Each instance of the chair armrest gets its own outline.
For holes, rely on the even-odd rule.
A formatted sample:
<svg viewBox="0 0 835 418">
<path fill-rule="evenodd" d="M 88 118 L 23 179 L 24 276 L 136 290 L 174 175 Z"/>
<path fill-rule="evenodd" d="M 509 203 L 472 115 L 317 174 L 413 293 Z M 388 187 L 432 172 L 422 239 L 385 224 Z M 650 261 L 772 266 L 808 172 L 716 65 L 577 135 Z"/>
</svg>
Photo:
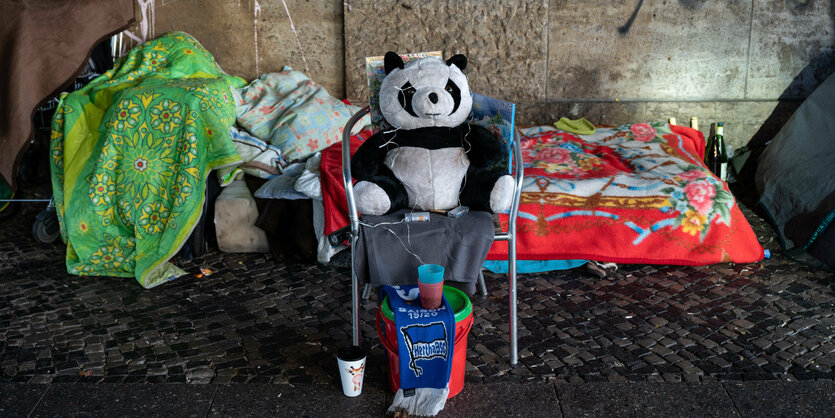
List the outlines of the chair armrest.
<svg viewBox="0 0 835 418">
<path fill-rule="evenodd" d="M 512 235 L 515 234 L 515 227 L 521 198 L 522 184 L 524 177 L 524 165 L 521 152 L 520 138 L 515 138 L 512 143 L 512 149 L 514 160 L 514 192 L 509 215 L 509 231 Z"/>
<path fill-rule="evenodd" d="M 348 121 L 343 129 L 342 148 L 342 170 L 343 180 L 347 201 L 347 206 L 350 223 L 352 239 L 358 236 L 359 220 L 354 197 L 351 170 L 351 154 L 350 139 L 352 130 L 355 124 L 363 117 L 370 112 L 370 108 L 366 106 L 353 115 Z"/>
<path fill-rule="evenodd" d="M 511 206 L 509 210 L 508 227 L 507 233 L 503 230 L 498 222 L 498 216 L 493 217 L 497 224 L 495 240 L 500 241 L 510 241 L 515 234 L 516 228 L 515 229 L 521 197 L 522 184 L 524 177 L 524 169 L 521 154 L 521 149 L 518 140 L 514 140 L 512 144 L 513 166 L 514 188 Z"/>
</svg>

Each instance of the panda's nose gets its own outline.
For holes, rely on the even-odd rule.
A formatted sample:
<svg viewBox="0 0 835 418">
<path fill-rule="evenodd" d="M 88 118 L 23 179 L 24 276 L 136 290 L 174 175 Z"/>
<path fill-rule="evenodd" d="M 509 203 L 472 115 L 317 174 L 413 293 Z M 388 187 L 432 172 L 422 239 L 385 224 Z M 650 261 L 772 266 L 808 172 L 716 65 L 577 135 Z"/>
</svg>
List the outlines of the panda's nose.
<svg viewBox="0 0 835 418">
<path fill-rule="evenodd" d="M 438 96 L 437 94 L 433 92 L 428 95 L 429 100 L 433 103 L 431 104 L 437 104 L 438 100 Z"/>
</svg>

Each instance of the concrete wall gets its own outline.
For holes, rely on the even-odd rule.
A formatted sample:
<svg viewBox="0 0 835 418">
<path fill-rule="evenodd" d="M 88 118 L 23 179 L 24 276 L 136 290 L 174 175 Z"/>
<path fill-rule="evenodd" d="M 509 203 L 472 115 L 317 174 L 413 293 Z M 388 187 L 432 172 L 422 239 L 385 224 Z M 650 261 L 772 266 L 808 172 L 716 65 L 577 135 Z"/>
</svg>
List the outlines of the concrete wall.
<svg viewBox="0 0 835 418">
<path fill-rule="evenodd" d="M 284 65 L 303 71 L 337 97 L 344 97 L 344 61 L 343 2 L 331 0 L 135 0 L 137 25 L 129 29 L 127 47 L 137 44 L 139 40 L 148 40 L 172 30 L 184 31 L 192 35 L 212 53 L 226 72 L 250 80 L 268 72 L 280 71 Z"/>
<path fill-rule="evenodd" d="M 367 101 L 363 58 L 392 50 L 403 52 L 442 50 L 446 57 L 460 51 L 471 60 L 467 71 L 474 91 L 517 102 L 520 124 L 548 124 L 562 116 L 585 117 L 595 123 L 618 123 L 667 119 L 674 115 L 681 124 L 698 115 L 705 133 L 710 122 L 725 121 L 728 141 L 738 148 L 756 135 L 770 136 L 795 108 L 835 67 L 833 56 L 835 0 L 323 0 L 136 0 L 138 24 L 129 31 L 136 39 L 150 39 L 169 30 L 183 30 L 196 36 L 216 57 L 225 71 L 250 79 L 286 65 L 305 71 L 333 94 L 359 103 Z"/>
<path fill-rule="evenodd" d="M 409 0 L 395 1 L 351 0 L 345 2 L 346 95 L 357 100 L 366 96 L 363 80 L 363 57 L 389 51 L 443 50 L 446 57 L 458 51 L 469 56 L 472 68 L 467 71 L 475 91 L 517 102 L 519 106 L 518 116 L 521 124 L 548 124 L 562 116 L 585 117 L 595 123 L 618 123 L 667 119 L 673 115 L 681 124 L 698 115 L 705 133 L 709 122 L 725 121 L 728 141 L 736 147 L 743 145 L 761 128 L 772 131 L 784 122 L 791 110 L 833 70 L 833 0 L 457 0 Z"/>
</svg>

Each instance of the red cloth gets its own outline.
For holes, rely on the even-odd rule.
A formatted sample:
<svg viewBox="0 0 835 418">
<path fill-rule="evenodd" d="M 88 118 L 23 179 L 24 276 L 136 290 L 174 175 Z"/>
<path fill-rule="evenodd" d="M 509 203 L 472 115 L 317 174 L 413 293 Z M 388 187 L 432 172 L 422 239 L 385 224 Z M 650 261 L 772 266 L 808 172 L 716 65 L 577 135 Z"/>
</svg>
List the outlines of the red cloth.
<svg viewBox="0 0 835 418">
<path fill-rule="evenodd" d="M 342 173 L 342 142 L 340 141 L 322 151 L 320 171 L 321 175 L 321 185 L 325 218 L 324 234 L 327 235 L 349 224 L 347 205 L 347 200 L 344 187 Z M 356 135 L 351 136 L 351 154 L 353 155 L 364 140 L 371 136 L 373 132 L 369 129 L 365 129 Z"/>
<path fill-rule="evenodd" d="M 550 260 L 585 259 L 606 262 L 691 265 L 699 265 L 726 262 L 752 263 L 763 258 L 763 249 L 725 184 L 708 171 L 702 162 L 705 142 L 702 133 L 689 128 L 654 124 L 633 124 L 610 129 L 598 129 L 597 134 L 579 136 L 564 132 L 537 128 L 527 131 L 521 142 L 526 177 L 517 222 L 517 255 L 519 260 Z M 507 258 L 507 242 L 495 242 L 487 258 L 493 260 L 502 260 Z M 503 226 L 507 229 L 508 215 L 499 215 Z"/>
<path fill-rule="evenodd" d="M 705 153 L 706 141 L 702 132 L 688 127 L 683 126 L 671 125 L 670 127 L 674 133 L 687 137 L 688 143 L 692 143 L 692 147 L 700 160 L 704 161 Z"/>
</svg>

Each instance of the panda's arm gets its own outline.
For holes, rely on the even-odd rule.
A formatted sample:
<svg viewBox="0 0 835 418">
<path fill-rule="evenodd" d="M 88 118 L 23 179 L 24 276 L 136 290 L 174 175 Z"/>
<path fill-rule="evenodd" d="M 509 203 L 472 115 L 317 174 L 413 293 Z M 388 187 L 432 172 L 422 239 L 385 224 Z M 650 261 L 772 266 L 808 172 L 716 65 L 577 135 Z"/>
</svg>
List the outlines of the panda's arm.
<svg viewBox="0 0 835 418">
<path fill-rule="evenodd" d="M 472 165 L 476 167 L 489 168 L 497 168 L 505 163 L 505 158 L 504 143 L 502 139 L 496 136 L 484 127 L 472 124 L 469 127 L 469 132 L 464 131 L 466 141 L 464 146 L 468 151 L 467 155 Z M 465 125 L 463 129 L 468 129 Z"/>
<path fill-rule="evenodd" d="M 382 133 L 378 132 L 370 137 L 362 144 L 351 158 L 351 171 L 352 177 L 358 181 L 372 181 L 376 176 L 380 175 L 381 168 L 389 169 L 383 164 L 387 150 L 386 147 L 380 147 L 385 142 Z"/>
<path fill-rule="evenodd" d="M 386 140 L 381 133 L 377 133 L 363 143 L 351 159 L 351 165 L 352 177 L 358 181 L 367 181 L 376 184 L 385 191 L 391 201 L 390 212 L 405 207 L 408 202 L 406 189 L 396 177 L 389 167 L 383 164 L 388 151 L 387 147 L 383 146 Z"/>
</svg>

